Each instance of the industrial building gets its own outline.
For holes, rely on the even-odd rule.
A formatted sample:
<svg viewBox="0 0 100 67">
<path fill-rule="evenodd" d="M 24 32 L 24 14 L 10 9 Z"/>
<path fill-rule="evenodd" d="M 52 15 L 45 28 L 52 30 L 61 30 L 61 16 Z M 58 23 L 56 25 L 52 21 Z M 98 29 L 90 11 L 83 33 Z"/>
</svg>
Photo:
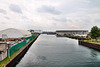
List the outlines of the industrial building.
<svg viewBox="0 0 100 67">
<path fill-rule="evenodd" d="M 74 36 L 86 35 L 89 33 L 88 30 L 57 30 L 56 33 L 58 35 L 63 35 L 61 36 L 66 35 L 76 35 Z"/>
<path fill-rule="evenodd" d="M 25 38 L 32 36 L 31 35 L 31 33 L 29 31 L 17 29 L 11 28 L 10 28 L 0 31 L 0 61 L 7 57 L 7 49 L 11 48 L 12 46 L 17 44 L 25 40 Z M 8 44 L 9 44 L 9 45 L 8 46 Z"/>
</svg>

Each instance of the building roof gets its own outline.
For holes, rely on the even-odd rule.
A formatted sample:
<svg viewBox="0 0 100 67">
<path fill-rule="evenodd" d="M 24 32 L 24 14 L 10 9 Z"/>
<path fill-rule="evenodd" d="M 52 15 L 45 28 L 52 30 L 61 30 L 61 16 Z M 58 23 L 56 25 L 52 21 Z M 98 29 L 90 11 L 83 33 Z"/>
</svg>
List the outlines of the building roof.
<svg viewBox="0 0 100 67">
<path fill-rule="evenodd" d="M 88 30 L 58 30 L 55 32 L 88 32 Z"/>
<path fill-rule="evenodd" d="M 23 30 L 13 28 L 10 28 L 0 31 L 0 37 L 1 39 L 3 35 L 7 35 L 7 38 L 16 38 L 27 37 L 31 36 L 31 33 L 29 31 Z"/>
</svg>

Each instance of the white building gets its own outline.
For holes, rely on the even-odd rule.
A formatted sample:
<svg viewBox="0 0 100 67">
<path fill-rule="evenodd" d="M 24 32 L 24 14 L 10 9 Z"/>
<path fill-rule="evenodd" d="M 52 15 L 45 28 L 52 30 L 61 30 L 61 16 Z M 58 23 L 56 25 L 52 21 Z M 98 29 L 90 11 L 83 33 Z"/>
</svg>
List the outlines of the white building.
<svg viewBox="0 0 100 67">
<path fill-rule="evenodd" d="M 0 31 L 0 38 L 4 37 L 4 38 L 8 37 L 6 38 L 18 38 L 27 37 L 31 36 L 31 33 L 29 31 L 17 29 L 11 28 L 10 28 Z"/>
<path fill-rule="evenodd" d="M 57 30 L 56 33 L 58 35 L 70 35 L 68 34 L 73 35 L 87 35 L 89 33 L 88 30 Z"/>
</svg>

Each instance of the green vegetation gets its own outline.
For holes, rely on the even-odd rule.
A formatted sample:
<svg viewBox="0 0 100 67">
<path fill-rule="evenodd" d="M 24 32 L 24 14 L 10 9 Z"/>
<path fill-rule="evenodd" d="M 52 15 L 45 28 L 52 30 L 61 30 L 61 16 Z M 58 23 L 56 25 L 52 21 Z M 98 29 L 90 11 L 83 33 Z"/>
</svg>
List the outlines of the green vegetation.
<svg viewBox="0 0 100 67">
<path fill-rule="evenodd" d="M 93 26 L 91 29 L 90 35 L 92 39 L 97 39 L 95 38 L 100 37 L 100 30 L 97 26 Z"/>
<path fill-rule="evenodd" d="M 86 40 L 83 40 L 83 41 L 96 44 L 100 44 L 100 28 L 96 27 L 98 26 L 93 26 L 91 29 L 90 33 L 90 37 L 88 36 Z"/>
<path fill-rule="evenodd" d="M 100 39 L 99 39 L 96 41 L 95 39 L 91 39 L 89 40 L 83 40 L 83 41 L 96 44 L 100 44 Z"/>
<path fill-rule="evenodd" d="M 66 35 L 64 36 L 69 38 L 81 40 L 86 40 L 86 38 L 82 36 L 78 36 L 70 35 Z"/>
</svg>

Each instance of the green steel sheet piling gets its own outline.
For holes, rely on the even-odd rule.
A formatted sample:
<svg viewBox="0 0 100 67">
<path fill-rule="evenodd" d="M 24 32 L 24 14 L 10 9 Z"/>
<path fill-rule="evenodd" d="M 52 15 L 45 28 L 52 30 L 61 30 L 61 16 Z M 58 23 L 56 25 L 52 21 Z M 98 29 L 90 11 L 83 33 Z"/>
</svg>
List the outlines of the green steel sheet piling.
<svg viewBox="0 0 100 67">
<path fill-rule="evenodd" d="M 33 36 L 26 38 L 26 40 L 13 46 L 9 49 L 7 49 L 7 56 L 10 56 L 11 55 L 16 51 L 22 47 L 33 39 L 35 38 L 35 36 L 31 37 Z"/>
</svg>

